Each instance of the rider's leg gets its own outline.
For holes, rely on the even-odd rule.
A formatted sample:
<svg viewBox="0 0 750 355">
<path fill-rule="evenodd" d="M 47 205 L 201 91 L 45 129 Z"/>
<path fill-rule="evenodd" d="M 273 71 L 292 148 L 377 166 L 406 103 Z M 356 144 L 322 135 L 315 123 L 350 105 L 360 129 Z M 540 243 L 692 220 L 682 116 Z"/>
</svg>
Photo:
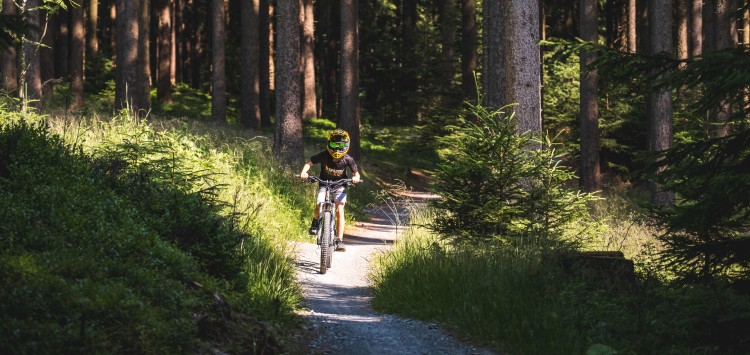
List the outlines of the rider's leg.
<svg viewBox="0 0 750 355">
<path fill-rule="evenodd" d="M 336 205 L 336 209 L 337 231 L 337 240 L 343 240 L 344 229 L 345 223 L 344 214 L 344 210 L 345 202 L 337 202 Z"/>
<path fill-rule="evenodd" d="M 319 227 L 319 220 L 321 203 L 324 202 L 325 196 L 325 190 L 320 187 L 316 199 L 316 205 L 314 208 L 314 217 L 311 224 L 309 231 L 309 235 L 316 235 Z"/>
<path fill-rule="evenodd" d="M 320 206 L 321 205 L 317 204 L 316 205 L 314 208 L 314 219 L 319 219 L 320 211 Z"/>
</svg>

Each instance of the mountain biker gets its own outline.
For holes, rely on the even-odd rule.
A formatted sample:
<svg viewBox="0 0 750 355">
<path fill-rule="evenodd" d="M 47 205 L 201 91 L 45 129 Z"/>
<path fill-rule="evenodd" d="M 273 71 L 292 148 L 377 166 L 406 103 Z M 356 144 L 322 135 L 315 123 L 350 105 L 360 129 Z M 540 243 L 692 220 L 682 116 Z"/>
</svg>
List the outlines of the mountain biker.
<svg viewBox="0 0 750 355">
<path fill-rule="evenodd" d="M 352 179 L 353 184 L 361 181 L 357 165 L 353 158 L 348 153 L 350 142 L 349 133 L 342 129 L 336 129 L 328 133 L 327 142 L 327 149 L 310 157 L 309 161 L 305 163 L 299 176 L 305 181 L 309 176 L 308 172 L 311 167 L 316 164 L 321 164 L 321 168 L 319 177 L 323 180 L 337 181 L 348 178 L 346 169 L 349 168 L 353 174 Z M 344 217 L 344 207 L 346 203 L 346 187 L 342 186 L 330 192 L 331 196 L 335 202 L 336 208 L 336 219 L 337 221 L 335 242 L 337 251 L 345 251 L 345 247 L 343 241 L 343 236 L 345 220 Z M 325 196 L 325 189 L 321 186 L 318 191 L 316 206 L 312 223 L 309 232 L 312 235 L 317 234 L 319 223 L 318 219 L 321 212 L 318 207 L 320 203 L 324 202 Z"/>
</svg>

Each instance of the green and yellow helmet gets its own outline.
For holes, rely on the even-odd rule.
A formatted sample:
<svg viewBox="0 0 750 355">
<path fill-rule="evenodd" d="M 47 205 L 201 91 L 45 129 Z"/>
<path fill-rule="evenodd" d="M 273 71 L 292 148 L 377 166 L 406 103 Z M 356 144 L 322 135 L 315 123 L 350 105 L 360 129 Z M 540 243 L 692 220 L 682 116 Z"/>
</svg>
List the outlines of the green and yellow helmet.
<svg viewBox="0 0 750 355">
<path fill-rule="evenodd" d="M 330 132 L 329 133 L 327 141 L 327 149 L 328 151 L 334 159 L 340 159 L 344 157 L 347 153 L 349 149 L 350 141 L 349 133 L 342 129 L 337 129 Z"/>
</svg>

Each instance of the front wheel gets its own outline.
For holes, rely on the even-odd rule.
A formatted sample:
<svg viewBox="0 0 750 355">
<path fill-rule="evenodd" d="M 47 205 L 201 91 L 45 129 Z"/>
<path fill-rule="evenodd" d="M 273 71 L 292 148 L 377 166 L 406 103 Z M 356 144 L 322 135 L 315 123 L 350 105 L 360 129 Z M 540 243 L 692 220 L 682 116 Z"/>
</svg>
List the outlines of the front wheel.
<svg viewBox="0 0 750 355">
<path fill-rule="evenodd" d="M 321 225 L 320 242 L 320 266 L 319 270 L 321 274 L 325 274 L 330 265 L 333 252 L 333 245 L 331 223 L 333 218 L 331 212 L 324 212 L 320 221 Z"/>
</svg>

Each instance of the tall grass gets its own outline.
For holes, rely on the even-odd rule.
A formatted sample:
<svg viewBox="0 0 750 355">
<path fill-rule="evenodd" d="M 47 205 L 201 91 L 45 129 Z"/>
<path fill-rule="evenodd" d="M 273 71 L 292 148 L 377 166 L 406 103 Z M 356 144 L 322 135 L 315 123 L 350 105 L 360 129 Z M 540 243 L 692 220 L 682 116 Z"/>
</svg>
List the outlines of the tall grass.
<svg viewBox="0 0 750 355">
<path fill-rule="evenodd" d="M 607 246 L 612 250 L 621 250 L 637 260 L 639 276 L 635 283 L 612 281 L 611 275 L 572 271 L 552 255 L 543 255 L 532 245 L 510 247 L 495 242 L 475 243 L 448 243 L 425 228 L 439 211 L 428 209 L 414 210 L 410 225 L 391 251 L 378 257 L 371 275 L 374 285 L 374 307 L 379 311 L 436 322 L 476 342 L 507 352 L 521 354 L 609 354 L 618 353 L 665 354 L 704 353 L 708 354 L 745 353 L 750 349 L 750 339 L 746 331 L 750 299 L 734 291 L 719 287 L 687 287 L 666 283 L 652 259 L 656 245 L 650 241 L 654 231 L 629 214 L 622 214 L 627 208 L 627 199 L 617 199 L 609 206 L 601 201 L 594 213 L 607 219 L 610 233 L 586 248 L 592 250 Z"/>
<path fill-rule="evenodd" d="M 282 328 L 297 320 L 292 311 L 300 305 L 301 293 L 295 279 L 294 263 L 285 241 L 302 237 L 312 188 L 293 180 L 289 172 L 278 169 L 269 154 L 268 138 L 229 128 L 178 120 L 167 121 L 134 117 L 124 113 L 111 117 L 25 116 L 2 110 L 0 124 L 17 127 L 10 122 L 46 121 L 50 128 L 23 125 L 9 130 L 3 137 L 12 150 L 0 159 L 5 167 L 0 191 L 7 200 L 3 205 L 2 244 L 6 246 L 0 258 L 0 271 L 10 278 L 4 294 L 20 291 L 29 293 L 0 308 L 6 331 L 22 329 L 22 336 L 8 335 L 2 349 L 22 349 L 49 352 L 50 346 L 66 351 L 109 347 L 112 352 L 140 351 L 166 353 L 205 347 L 206 331 L 197 323 L 236 322 L 241 319 L 226 312 L 249 314 Z M 29 322 L 30 317 L 42 311 L 49 321 Z M 23 341 L 25 336 L 43 339 L 36 342 Z M 33 221 L 33 228 L 23 227 L 27 220 Z M 112 328 L 119 322 L 122 335 Z M 80 326 L 80 337 L 71 335 Z M 32 150 L 19 145 L 33 143 Z M 225 298 L 225 307 L 216 301 Z"/>
<path fill-rule="evenodd" d="M 481 248 L 446 243 L 423 228 L 418 226 L 430 220 L 436 211 L 422 210 L 412 217 L 413 226 L 405 232 L 392 251 L 379 257 L 373 276 L 375 287 L 374 307 L 380 311 L 397 313 L 405 316 L 437 321 L 466 336 L 508 350 L 518 350 L 524 353 L 581 353 L 585 346 L 575 335 L 575 329 L 569 327 L 559 309 L 552 282 L 557 276 L 552 269 L 545 268 L 539 257 L 531 248 L 507 250 L 499 246 L 485 245 Z"/>
<path fill-rule="evenodd" d="M 234 219 L 243 232 L 256 237 L 243 243 L 243 248 L 249 253 L 246 268 L 250 298 L 263 304 L 256 312 L 278 315 L 293 309 L 299 304 L 301 297 L 294 281 L 293 261 L 285 241 L 304 238 L 306 216 L 311 214 L 312 204 L 306 202 L 311 194 L 308 187 L 294 180 L 291 173 L 282 169 L 272 157 L 269 137 L 239 129 L 197 121 L 146 119 L 140 119 L 126 115 L 119 115 L 110 120 L 59 120 L 52 126 L 68 140 L 82 142 L 85 149 L 95 154 L 101 154 L 109 147 L 122 144 L 155 145 L 165 147 L 162 153 L 168 157 L 180 159 L 190 171 L 201 172 L 203 179 L 196 182 L 195 190 L 216 187 L 216 199 L 225 206 L 224 213 L 227 217 Z M 163 158 L 153 153 L 140 159 L 157 160 Z"/>
</svg>

